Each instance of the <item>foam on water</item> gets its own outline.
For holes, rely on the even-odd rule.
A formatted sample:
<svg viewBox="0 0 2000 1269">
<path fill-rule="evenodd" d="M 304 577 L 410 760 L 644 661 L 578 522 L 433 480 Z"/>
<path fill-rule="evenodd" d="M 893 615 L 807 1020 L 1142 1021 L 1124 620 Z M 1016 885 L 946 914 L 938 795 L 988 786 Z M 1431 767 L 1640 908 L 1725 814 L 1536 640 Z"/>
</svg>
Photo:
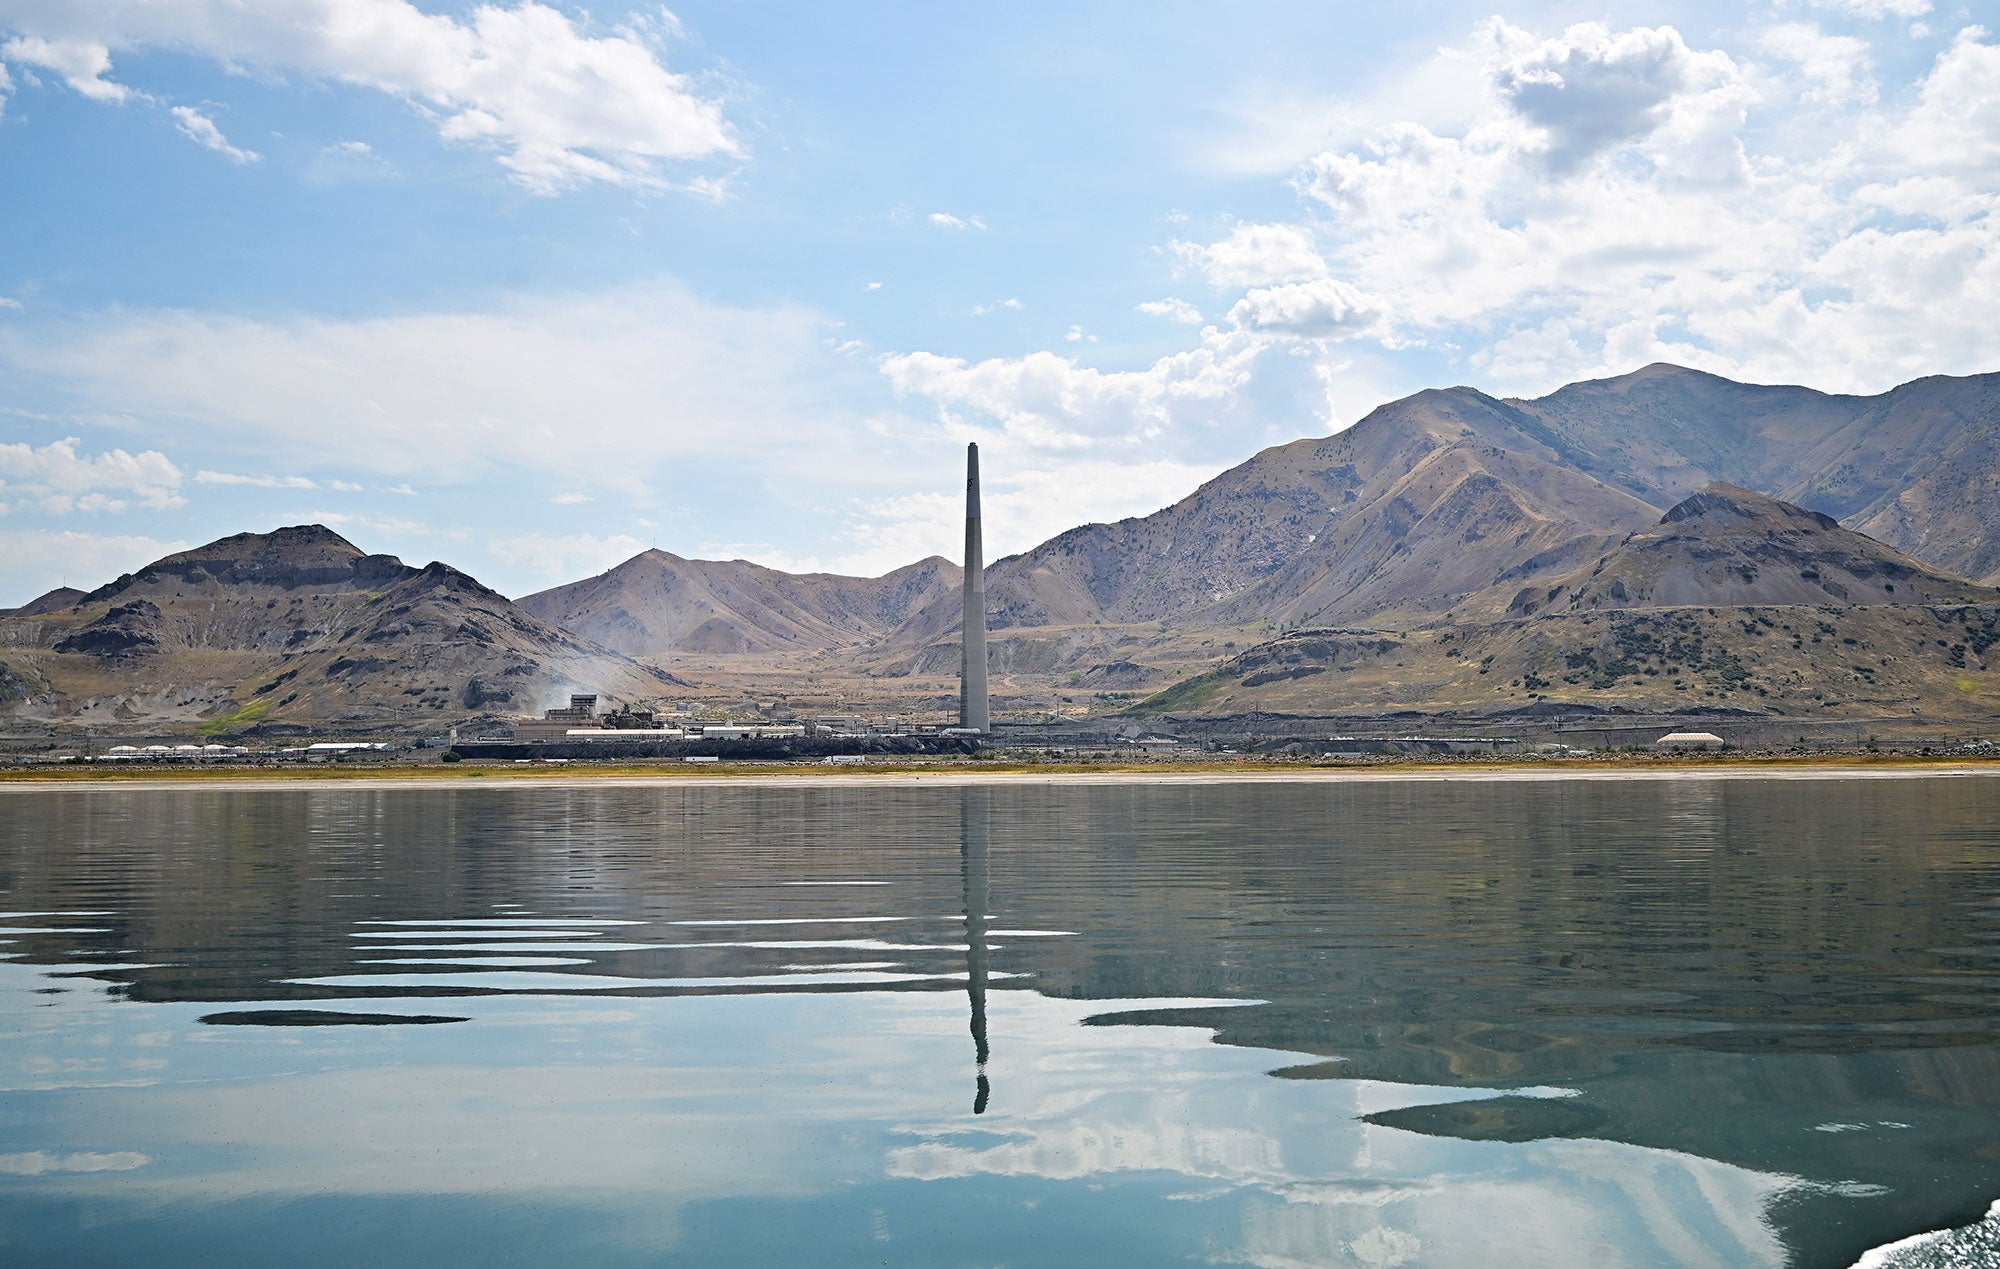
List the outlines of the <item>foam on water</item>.
<svg viewBox="0 0 2000 1269">
<path fill-rule="evenodd" d="M 1982 1220 L 1967 1226 L 1917 1235 L 1870 1251 L 1857 1262 L 1853 1269 L 1987 1269 L 2000 1264 L 2000 1201 L 1996 1201 Z"/>
</svg>

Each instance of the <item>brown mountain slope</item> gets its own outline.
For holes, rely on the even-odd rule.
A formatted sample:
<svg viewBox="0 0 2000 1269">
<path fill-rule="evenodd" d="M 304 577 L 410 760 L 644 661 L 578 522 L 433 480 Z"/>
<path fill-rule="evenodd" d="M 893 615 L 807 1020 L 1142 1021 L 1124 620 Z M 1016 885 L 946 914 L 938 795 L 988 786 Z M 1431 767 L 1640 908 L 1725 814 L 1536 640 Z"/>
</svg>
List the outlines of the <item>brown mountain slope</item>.
<svg viewBox="0 0 2000 1269">
<path fill-rule="evenodd" d="M 1991 717 L 2000 700 L 2000 592 L 1946 576 L 1817 514 L 1729 486 L 1716 486 L 1676 505 L 1655 529 L 1631 536 L 1551 589 L 1525 588 L 1506 619 L 1440 623 L 1414 631 L 1308 630 L 1259 645 L 1148 700 L 1146 711 L 1179 713 L 1351 713 L 1413 708 L 1475 710 L 1546 701 L 1658 711 L 1719 704 L 1771 714 L 1810 717 L 1905 715 L 1938 719 Z"/>
<path fill-rule="evenodd" d="M 71 587 L 63 586 L 49 591 L 16 608 L 0 610 L 0 617 L 31 617 L 66 610 L 85 597 L 85 592 Z"/>
<path fill-rule="evenodd" d="M 793 575 L 743 561 L 696 561 L 651 549 L 596 577 L 523 597 L 518 603 L 524 611 L 628 655 L 656 655 L 668 652 L 725 653 L 831 650 L 881 636 L 906 620 L 912 611 L 937 598 L 958 593 L 962 570 L 940 557 L 932 557 L 875 579 L 826 574 Z"/>
<path fill-rule="evenodd" d="M 1372 614 L 1440 612 L 1507 575 L 1536 576 L 1572 566 L 1658 516 L 1659 508 L 1570 468 L 1520 411 L 1468 388 L 1425 392 L 1382 407 L 1345 432 L 1267 449 L 1154 516 L 1080 527 L 988 569 L 989 620 L 996 628 L 1151 622 L 1230 625 L 1266 620 L 1354 620 Z M 949 637 L 959 626 L 955 601 L 946 595 L 914 617 L 893 639 L 900 647 Z"/>
<path fill-rule="evenodd" d="M 1469 388 L 1428 391 L 1385 405 L 1344 433 L 1268 449 L 1154 516 L 1080 527 L 988 570 L 989 620 L 999 629 L 1060 631 L 1164 622 L 1182 629 L 1298 624 L 1417 623 L 1449 611 L 1462 618 L 1498 616 L 1515 594 L 1534 585 L 1549 586 L 1692 492 L 1720 479 L 1775 494 L 1792 490 L 1945 571 L 2000 581 L 2000 375 L 1919 380 L 1875 397 L 1829 395 L 1801 387 L 1752 385 L 1661 363 L 1617 378 L 1574 384 L 1537 400 L 1497 400 Z M 886 665 L 916 648 L 951 643 L 959 622 L 955 601 L 943 595 L 891 638 Z"/>
<path fill-rule="evenodd" d="M 413 724 L 491 709 L 537 711 L 575 689 L 631 700 L 658 696 L 673 680 L 540 621 L 473 579 L 440 563 L 419 570 L 389 556 L 365 554 L 329 530 L 317 525 L 238 535 L 157 561 L 86 596 L 73 609 L 37 617 L 0 619 L 0 692 L 18 715 L 101 724 L 219 720 L 314 723 L 362 719 Z"/>
<path fill-rule="evenodd" d="M 1938 568 L 1991 583 L 2000 581 L 2000 374 L 1926 377 L 1870 397 L 1823 394 L 1804 387 L 1742 384 L 1701 372 L 1659 363 L 1625 376 L 1570 385 L 1544 398 L 1509 403 L 1539 422 L 1575 466 L 1663 507 L 1713 481 L 1727 481 L 1812 507 Z"/>
<path fill-rule="evenodd" d="M 1927 567 L 1823 515 L 1720 482 L 1674 506 L 1654 529 L 1632 535 L 1596 562 L 1543 590 L 1540 586 L 1524 588 L 1511 600 L 1509 615 L 1621 608 L 1702 605 L 1863 605 L 1909 603 L 1977 603 L 1991 601 L 1995 592 Z"/>
</svg>

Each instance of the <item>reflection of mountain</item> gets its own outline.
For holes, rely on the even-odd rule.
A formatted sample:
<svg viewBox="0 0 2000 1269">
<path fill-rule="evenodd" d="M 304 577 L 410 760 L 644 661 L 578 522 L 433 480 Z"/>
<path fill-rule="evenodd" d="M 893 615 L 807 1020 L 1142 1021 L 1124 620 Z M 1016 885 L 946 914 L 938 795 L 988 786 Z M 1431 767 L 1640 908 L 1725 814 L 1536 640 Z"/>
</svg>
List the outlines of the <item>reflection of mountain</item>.
<svg viewBox="0 0 2000 1269">
<path fill-rule="evenodd" d="M 12 905 L 48 911 L 117 910 L 82 933 L 31 935 L 12 948 L 32 961 L 149 963 L 101 974 L 145 1002 L 242 1002 L 475 1017 L 429 1035 L 470 1032 L 491 1002 L 419 1003 L 453 989 L 308 986 L 289 980 L 442 973 L 508 1000 L 501 966 L 383 966 L 383 958 L 551 957 L 532 990 L 640 1010 L 646 996 L 799 989 L 806 969 L 853 990 L 919 990 L 899 1024 L 925 1037 L 927 1110 L 899 1162 L 910 1175 L 1117 1175 L 1169 1157 L 1184 1176 L 1289 1195 L 1266 1219 L 1270 1238 L 1361 1237 L 1339 1185 L 1422 1182 L 1423 1166 L 1475 1190 L 1495 1156 L 1463 1154 L 1466 1137 L 1524 1169 L 1588 1170 L 1735 1195 L 1730 1211 L 1772 1220 L 1797 1263 L 1847 1263 L 1866 1245 L 1975 1216 L 2000 1188 L 2000 1013 L 1985 957 L 2000 884 L 1988 864 L 2000 782 L 1620 780 L 1615 782 L 1390 781 L 1255 785 L 925 788 L 586 789 L 120 795 L 63 824 L 75 850 L 58 859 L 40 848 L 52 817 L 78 814 L 59 799 L 10 801 L 0 831 Z M 971 1134 L 963 1117 L 970 923 L 996 900 L 989 945 L 996 1098 Z M 868 1049 L 857 1057 L 854 1097 L 883 1097 Z M 1485 1090 L 1516 1090 L 1489 1108 L 1426 1110 Z M 783 1059 L 830 1086 L 817 1032 L 812 1051 Z M 984 836 L 992 899 L 977 901 L 974 845 Z M 1311 1131 L 1257 1118 L 1291 1106 Z M 1885 1185 L 1866 1201 L 1829 1186 Z"/>
</svg>

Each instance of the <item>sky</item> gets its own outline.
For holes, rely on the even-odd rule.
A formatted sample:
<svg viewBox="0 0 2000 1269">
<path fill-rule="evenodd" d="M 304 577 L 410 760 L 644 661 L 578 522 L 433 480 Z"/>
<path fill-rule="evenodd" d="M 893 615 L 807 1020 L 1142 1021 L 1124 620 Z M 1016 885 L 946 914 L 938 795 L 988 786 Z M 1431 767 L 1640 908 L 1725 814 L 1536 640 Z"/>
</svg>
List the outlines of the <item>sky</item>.
<svg viewBox="0 0 2000 1269">
<path fill-rule="evenodd" d="M 0 0 L 0 606 L 65 583 L 90 589 L 165 553 L 242 531 L 323 522 L 365 550 L 452 563 L 512 596 L 594 574 L 644 549 L 870 575 L 958 548 L 964 444 L 981 444 L 989 559 L 1025 549 L 1074 524 L 1151 512 L 1268 445 L 1346 428 L 1384 400 L 1453 383 L 1520 397 L 1666 360 L 1743 379 L 1872 394 L 1923 375 L 2000 371 L 2000 3 L 1923 0 L 1547 3 L 1036 2 L 993 6 L 709 0 L 653 5 L 377 0 Z"/>
</svg>

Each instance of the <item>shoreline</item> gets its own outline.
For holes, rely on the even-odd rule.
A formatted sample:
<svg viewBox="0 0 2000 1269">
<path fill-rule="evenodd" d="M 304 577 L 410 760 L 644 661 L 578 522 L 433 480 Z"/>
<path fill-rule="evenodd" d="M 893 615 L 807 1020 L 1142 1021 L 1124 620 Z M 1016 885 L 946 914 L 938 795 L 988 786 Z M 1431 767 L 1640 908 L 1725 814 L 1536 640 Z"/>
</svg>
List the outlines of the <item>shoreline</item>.
<svg viewBox="0 0 2000 1269">
<path fill-rule="evenodd" d="M 1699 761 L 1624 761 L 1332 764 L 1258 769 L 1235 765 L 1145 765 L 1066 768 L 1011 766 L 982 770 L 961 766 L 868 769 L 779 767 L 693 771 L 671 768 L 496 767 L 470 770 L 403 767 L 315 771 L 216 769 L 51 775 L 19 770 L 0 772 L 0 795 L 63 792 L 218 790 L 229 791 L 530 789 L 548 787 L 656 788 L 688 786 L 713 788 L 908 787 L 1321 783 L 1448 782 L 1546 783 L 1567 781 L 1670 780 L 1812 780 L 2000 777 L 2000 761 L 1888 757 L 1838 758 L 1752 758 Z"/>
</svg>

